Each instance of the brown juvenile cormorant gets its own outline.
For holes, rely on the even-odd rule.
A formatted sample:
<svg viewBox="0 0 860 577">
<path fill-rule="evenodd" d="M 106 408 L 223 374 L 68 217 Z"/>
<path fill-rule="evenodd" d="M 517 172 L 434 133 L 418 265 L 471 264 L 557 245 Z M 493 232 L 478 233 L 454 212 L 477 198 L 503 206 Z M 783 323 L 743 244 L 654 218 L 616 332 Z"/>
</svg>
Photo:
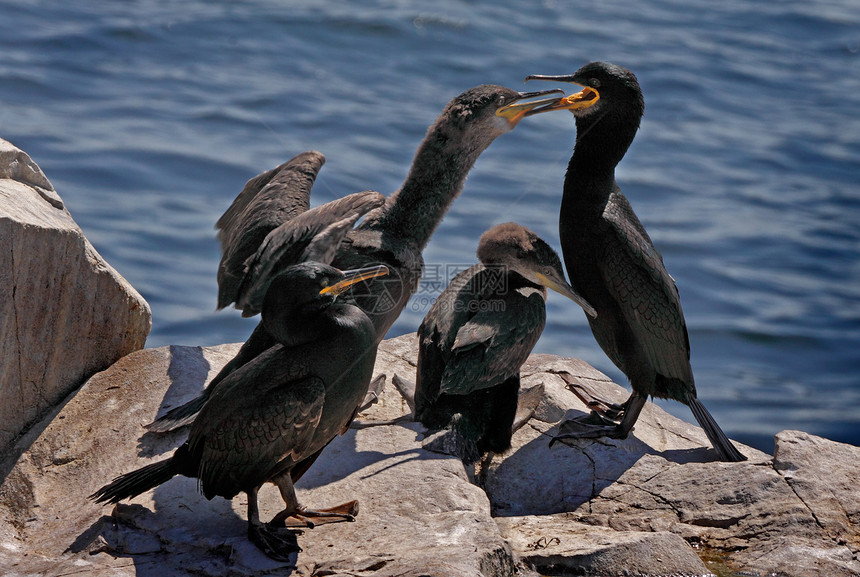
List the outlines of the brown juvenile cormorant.
<svg viewBox="0 0 860 577">
<path fill-rule="evenodd" d="M 262 321 L 278 343 L 227 376 L 208 399 L 193 424 L 187 441 L 168 459 L 122 475 L 90 496 L 98 502 L 115 502 L 141 494 L 179 474 L 198 479 L 200 489 L 208 500 L 218 495 L 230 500 L 241 491 L 248 494 L 248 537 L 269 556 L 285 561 L 297 548 L 292 534 L 283 527 L 287 518 L 294 517 L 312 528 L 314 517 L 323 520 L 333 517 L 351 520 L 358 508 L 355 502 L 320 511 L 307 510 L 298 503 L 294 488 L 295 468 L 320 452 L 332 439 L 346 431 L 368 389 L 376 355 L 374 326 L 359 307 L 334 299 L 356 282 L 388 273 L 384 266 L 345 272 L 320 263 L 308 262 L 287 268 L 271 282 L 262 304 Z M 287 507 L 268 524 L 260 522 L 256 492 L 266 482 L 275 483 Z"/>
<path fill-rule="evenodd" d="M 691 366 L 689 339 L 675 282 L 665 269 L 662 258 L 615 181 L 615 169 L 635 137 L 644 109 L 644 100 L 637 80 L 630 70 L 608 63 L 594 61 L 568 76 L 531 75 L 525 79 L 579 83 L 583 90 L 541 110 L 569 110 L 575 115 L 577 139 L 566 173 L 560 216 L 560 241 L 566 268 L 573 286 L 597 311 L 597 317 L 588 319 L 596 341 L 616 366 L 629 378 L 633 393 L 621 407 L 606 407 L 620 421 L 591 426 L 581 419 L 577 432 L 564 436 L 627 438 L 649 396 L 674 399 L 688 405 L 722 461 L 739 461 L 747 459 L 734 446 L 698 399 Z"/>
<path fill-rule="evenodd" d="M 350 299 L 367 312 L 375 326 L 378 343 L 383 338 L 417 288 L 424 268 L 422 252 L 452 203 L 461 192 L 467 175 L 481 153 L 499 136 L 513 129 L 528 112 L 546 104 L 547 100 L 527 101 L 523 100 L 561 92 L 557 90 L 523 93 L 495 85 L 480 85 L 452 99 L 428 131 L 417 151 L 406 179 L 399 190 L 388 197 L 383 207 L 371 213 L 341 244 L 331 265 L 343 269 L 354 269 L 382 263 L 391 270 L 388 279 L 366 282 L 350 291 Z M 231 274 L 222 273 L 231 253 L 239 253 L 246 258 L 255 252 L 268 232 L 308 209 L 311 187 L 324 159 L 320 153 L 308 152 L 249 181 L 218 223 L 223 257 L 219 271 L 219 308 L 235 300 L 236 283 Z M 273 345 L 274 341 L 260 323 L 233 360 L 213 379 L 210 388 L 232 371 Z M 162 417 L 149 429 L 158 432 L 171 430 L 191 421 L 204 400 L 198 398 Z M 255 232 L 251 235 L 244 232 L 250 225 Z"/>
<path fill-rule="evenodd" d="M 441 429 L 452 425 L 457 441 L 449 444 L 460 448 L 458 456 L 469 462 L 475 462 L 481 455 L 505 452 L 510 446 L 520 382 L 520 368 L 532 350 L 544 328 L 546 318 L 545 301 L 548 287 L 573 300 L 592 316 L 596 311 L 565 282 L 561 261 L 556 252 L 533 232 L 516 223 L 506 223 L 491 228 L 482 235 L 477 251 L 480 263 L 456 275 L 431 307 L 418 330 L 419 348 L 414 402 L 416 419 L 431 429 Z"/>
</svg>

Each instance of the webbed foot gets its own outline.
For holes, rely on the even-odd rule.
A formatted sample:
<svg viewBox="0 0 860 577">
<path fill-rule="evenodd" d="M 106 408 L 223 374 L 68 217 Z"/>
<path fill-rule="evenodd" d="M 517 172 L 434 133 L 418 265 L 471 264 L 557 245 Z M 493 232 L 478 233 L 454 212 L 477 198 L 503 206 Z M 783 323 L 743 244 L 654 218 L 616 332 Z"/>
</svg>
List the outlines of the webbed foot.
<svg viewBox="0 0 860 577">
<path fill-rule="evenodd" d="M 288 562 L 292 561 L 291 556 L 294 554 L 302 551 L 295 536 L 301 532 L 295 532 L 283 527 L 279 527 L 267 524 L 249 522 L 248 533 L 249 540 L 257 546 L 264 554 L 273 559 L 280 561 Z"/>
<path fill-rule="evenodd" d="M 340 522 L 353 522 L 359 511 L 359 505 L 357 500 L 353 500 L 331 508 L 316 510 L 310 509 L 300 506 L 295 509 L 285 509 L 279 513 L 270 521 L 269 525 L 288 528 L 301 527 L 313 528 L 318 525 Z"/>
<path fill-rule="evenodd" d="M 563 421 L 559 426 L 559 433 L 551 438 L 549 445 L 550 447 L 558 441 L 562 441 L 568 439 L 594 439 L 605 437 L 616 439 L 624 439 L 628 437 L 628 432 L 623 430 L 622 426 L 612 421 L 605 423 L 605 418 L 598 414 L 594 413 L 579 418 Z M 597 423 L 587 421 L 590 419 L 599 419 Z"/>
</svg>

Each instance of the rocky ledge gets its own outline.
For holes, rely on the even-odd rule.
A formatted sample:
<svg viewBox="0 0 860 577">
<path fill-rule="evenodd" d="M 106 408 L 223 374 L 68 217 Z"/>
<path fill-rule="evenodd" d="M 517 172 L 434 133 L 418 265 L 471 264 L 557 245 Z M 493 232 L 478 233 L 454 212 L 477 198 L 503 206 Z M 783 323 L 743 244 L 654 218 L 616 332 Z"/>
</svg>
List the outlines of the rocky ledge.
<svg viewBox="0 0 860 577">
<path fill-rule="evenodd" d="M 717 462 L 702 431 L 648 404 L 627 441 L 580 441 L 548 447 L 548 435 L 563 416 L 585 412 L 584 406 L 564 386 L 563 371 L 603 396 L 623 401 L 626 391 L 582 361 L 534 354 L 524 368 L 523 392 L 538 401 L 533 417 L 515 434 L 513 450 L 495 458 L 479 488 L 459 460 L 423 449 L 424 428 L 411 422 L 352 430 L 334 441 L 300 482 L 299 498 L 309 506 L 328 506 L 356 498 L 361 506 L 356 522 L 321 525 L 297 537 L 302 550 L 289 564 L 270 561 L 246 540 L 245 499 L 207 501 L 197 492 L 194 479 L 178 478 L 115 508 L 95 505 L 85 497 L 117 475 L 162 458 L 184 440 L 184 431 L 156 438 L 141 426 L 197 393 L 237 350 L 237 344 L 209 348 L 167 347 L 133 352 L 87 382 L 18 442 L 17 455 L 0 469 L 0 575 L 206 575 L 387 576 L 618 575 L 733 575 L 839 576 L 860 575 L 860 489 L 860 449 L 791 430 L 778 434 L 774 457 L 740 445 L 750 461 L 734 464 Z M 417 352 L 414 334 L 383 342 L 375 371 L 389 378 L 377 404 L 359 418 L 363 423 L 407 414 L 408 408 L 391 381 L 394 374 L 413 379 Z M 277 491 L 268 485 L 260 494 L 265 519 L 281 509 Z"/>
</svg>

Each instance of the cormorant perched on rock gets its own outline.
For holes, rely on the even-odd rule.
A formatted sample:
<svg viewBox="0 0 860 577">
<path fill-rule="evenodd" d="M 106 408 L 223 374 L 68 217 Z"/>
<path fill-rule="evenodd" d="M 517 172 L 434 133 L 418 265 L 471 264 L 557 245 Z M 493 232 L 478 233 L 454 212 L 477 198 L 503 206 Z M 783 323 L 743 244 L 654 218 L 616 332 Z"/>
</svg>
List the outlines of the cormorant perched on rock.
<svg viewBox="0 0 860 577">
<path fill-rule="evenodd" d="M 573 286 L 597 311 L 597 316 L 588 320 L 598 343 L 615 365 L 629 378 L 633 393 L 620 408 L 604 403 L 604 413 L 618 419 L 593 426 L 585 420 L 570 424 L 576 430 L 563 436 L 627 438 L 649 396 L 675 399 L 688 405 L 722 461 L 745 460 L 698 399 L 690 362 L 689 339 L 675 282 L 665 269 L 662 258 L 615 181 L 615 169 L 635 137 L 644 109 L 644 100 L 637 80 L 632 72 L 616 65 L 594 61 L 568 76 L 531 75 L 525 79 L 579 83 L 583 90 L 539 111 L 568 109 L 575 115 L 577 139 L 566 173 L 560 216 L 560 238 L 565 264 Z"/>
<path fill-rule="evenodd" d="M 376 337 L 372 323 L 360 308 L 334 299 L 356 282 L 388 273 L 385 266 L 345 272 L 320 263 L 308 262 L 287 268 L 271 282 L 262 305 L 262 322 L 278 343 L 225 377 L 200 411 L 193 424 L 187 441 L 168 459 L 122 475 L 90 496 L 98 502 L 115 502 L 141 494 L 178 474 L 199 479 L 199 488 L 208 499 L 218 496 L 231 499 L 240 492 L 248 493 L 248 537 L 269 556 L 283 561 L 298 549 L 291 532 L 283 528 L 286 518 L 295 517 L 312 527 L 315 518 L 352 519 L 357 510 L 356 501 L 321 511 L 307 510 L 298 503 L 294 489 L 294 480 L 332 439 L 346 431 L 368 389 L 376 355 Z M 275 483 L 287 507 L 268 524 L 260 522 L 256 492 L 266 482 Z"/>
<path fill-rule="evenodd" d="M 497 85 L 482 85 L 466 91 L 452 100 L 429 129 L 414 158 L 408 175 L 400 189 L 387 198 L 385 205 L 371 213 L 342 243 L 331 264 L 344 270 L 385 263 L 391 273 L 388 278 L 369 282 L 352 290 L 349 297 L 368 314 L 375 327 L 378 343 L 382 340 L 417 288 L 424 268 L 422 251 L 454 200 L 461 192 L 466 177 L 479 156 L 498 136 L 513 129 L 526 114 L 551 100 L 523 101 L 531 98 L 562 92 L 558 90 L 521 93 Z M 325 159 L 319 152 L 307 152 L 276 168 L 251 179 L 218 222 L 223 257 L 219 272 L 219 307 L 227 306 L 236 299 L 237 282 L 230 263 L 239 264 L 256 252 L 263 239 L 272 230 L 307 210 L 312 184 Z M 213 380 L 210 388 L 225 376 L 276 343 L 261 324 L 256 328 L 238 354 Z M 155 432 L 167 431 L 190 422 L 203 401 L 197 398 L 162 418 L 149 429 Z"/>
<path fill-rule="evenodd" d="M 416 420 L 433 429 L 441 429 L 453 424 L 454 442 L 448 443 L 467 462 L 475 462 L 481 455 L 505 452 L 510 447 L 520 382 L 520 368 L 531 352 L 544 328 L 546 318 L 545 301 L 548 287 L 576 302 L 591 316 L 596 311 L 565 282 L 561 261 L 554 250 L 534 233 L 515 222 L 492 227 L 481 236 L 477 251 L 480 262 L 455 276 L 427 313 L 418 331 L 419 349 L 414 403 Z"/>
</svg>

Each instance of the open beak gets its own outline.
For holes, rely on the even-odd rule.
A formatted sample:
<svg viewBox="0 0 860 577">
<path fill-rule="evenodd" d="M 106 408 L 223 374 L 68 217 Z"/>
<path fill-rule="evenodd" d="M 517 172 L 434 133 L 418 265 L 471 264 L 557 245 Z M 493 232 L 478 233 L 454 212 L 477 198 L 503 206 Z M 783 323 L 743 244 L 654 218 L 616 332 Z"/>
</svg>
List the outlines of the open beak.
<svg viewBox="0 0 860 577">
<path fill-rule="evenodd" d="M 389 269 L 383 265 L 376 266 L 344 271 L 344 278 L 334 284 L 322 289 L 319 294 L 322 295 L 330 294 L 333 296 L 337 296 L 345 292 L 348 288 L 357 283 L 369 279 L 389 274 Z"/>
<path fill-rule="evenodd" d="M 550 276 L 538 273 L 537 276 L 541 284 L 570 299 L 582 307 L 585 312 L 592 318 L 597 318 L 597 311 L 563 279 L 558 277 L 557 273 L 553 271 Z"/>
<path fill-rule="evenodd" d="M 530 111 L 526 116 L 556 110 L 568 110 L 572 111 L 581 110 L 593 106 L 600 98 L 598 91 L 593 88 L 585 86 L 580 92 L 560 99 L 544 107 Z M 541 80 L 579 84 L 575 81 L 573 76 L 530 75 L 525 78 L 526 82 L 530 80 Z"/>
<path fill-rule="evenodd" d="M 515 126 L 523 117 L 527 116 L 529 112 L 539 107 L 557 102 L 559 98 L 548 98 L 526 102 L 520 102 L 523 100 L 551 94 L 564 94 L 563 90 L 557 89 L 532 92 L 519 92 L 517 98 L 514 102 L 503 107 L 496 111 L 496 115 L 501 117 L 507 120 L 511 127 Z"/>
</svg>

